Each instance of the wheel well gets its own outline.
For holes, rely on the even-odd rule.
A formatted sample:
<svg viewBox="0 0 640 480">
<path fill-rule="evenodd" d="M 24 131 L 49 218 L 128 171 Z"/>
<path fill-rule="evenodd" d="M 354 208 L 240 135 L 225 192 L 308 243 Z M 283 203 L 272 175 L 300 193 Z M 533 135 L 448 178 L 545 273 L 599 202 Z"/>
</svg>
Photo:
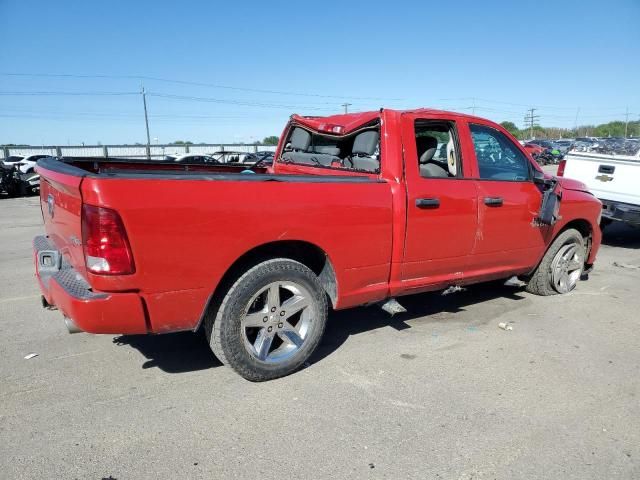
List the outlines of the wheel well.
<svg viewBox="0 0 640 480">
<path fill-rule="evenodd" d="M 582 236 L 584 240 L 585 250 L 586 248 L 585 257 L 585 263 L 590 255 L 592 244 L 592 236 L 593 230 L 592 226 L 590 222 L 584 219 L 576 219 L 568 222 L 558 234 L 560 234 L 568 229 L 576 229 Z"/>
<path fill-rule="evenodd" d="M 323 288 L 329 297 L 334 307 L 337 299 L 337 283 L 333 266 L 327 254 L 319 247 L 311 243 L 303 241 L 278 241 L 261 245 L 245 253 L 234 262 L 224 274 L 210 298 L 198 324 L 196 330 L 200 327 L 207 311 L 211 308 L 216 308 L 222 301 L 225 294 L 236 280 L 250 268 L 264 261 L 275 258 L 285 258 L 297 261 L 305 265 L 316 274 Z"/>
<path fill-rule="evenodd" d="M 592 234 L 592 227 L 589 221 L 582 219 L 577 219 L 569 222 L 563 227 L 562 231 L 557 234 L 559 234 L 568 229 L 572 228 L 578 230 L 586 241 Z"/>
</svg>

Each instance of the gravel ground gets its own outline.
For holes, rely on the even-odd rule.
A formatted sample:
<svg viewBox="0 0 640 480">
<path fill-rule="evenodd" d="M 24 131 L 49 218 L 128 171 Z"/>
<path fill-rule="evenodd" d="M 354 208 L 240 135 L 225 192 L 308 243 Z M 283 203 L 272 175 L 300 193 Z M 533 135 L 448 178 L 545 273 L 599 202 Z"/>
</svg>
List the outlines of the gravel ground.
<svg viewBox="0 0 640 480">
<path fill-rule="evenodd" d="M 373 306 L 332 314 L 326 337 L 308 368 L 286 378 L 258 385 L 247 382 L 217 362 L 201 336 L 187 333 L 153 336 L 67 335 L 60 313 L 41 309 L 31 261 L 31 238 L 43 230 L 37 198 L 0 199 L 0 382 L 0 478 L 129 479 L 183 478 L 524 479 L 640 479 L 640 316 L 640 231 L 617 225 L 608 231 L 594 273 L 570 295 L 541 298 L 512 287 L 493 284 L 473 287 L 453 295 L 423 294 L 402 300 L 410 313 L 391 319 Z M 498 329 L 498 322 L 510 322 L 512 331 Z"/>
</svg>

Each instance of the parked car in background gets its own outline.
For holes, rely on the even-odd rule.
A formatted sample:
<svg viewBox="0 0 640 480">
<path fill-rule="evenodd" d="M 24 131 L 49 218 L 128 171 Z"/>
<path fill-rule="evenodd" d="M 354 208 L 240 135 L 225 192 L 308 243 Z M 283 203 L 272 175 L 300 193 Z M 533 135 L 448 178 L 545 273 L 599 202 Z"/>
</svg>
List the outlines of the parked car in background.
<svg viewBox="0 0 640 480">
<path fill-rule="evenodd" d="M 4 193 L 11 197 L 20 194 L 20 174 L 17 168 L 13 165 L 5 165 L 3 162 L 0 166 L 0 193 Z"/>
<path fill-rule="evenodd" d="M 213 164 L 220 163 L 217 159 L 210 155 L 196 154 L 186 154 L 177 156 L 172 160 L 178 163 L 201 164 Z"/>
<path fill-rule="evenodd" d="M 553 142 L 548 140 L 539 139 L 537 140 L 532 140 L 527 143 L 532 144 L 534 144 L 539 146 L 543 148 L 544 149 L 551 149 L 555 148 L 555 146 Z"/>
<path fill-rule="evenodd" d="M 39 192 L 40 186 L 40 176 L 37 172 L 31 171 L 25 174 L 20 174 L 20 193 L 24 195 L 35 194 Z"/>
<path fill-rule="evenodd" d="M 32 172 L 25 174 L 21 173 L 16 164 L 8 165 L 0 164 L 0 191 L 10 196 L 25 195 L 36 193 L 39 191 L 40 181 L 40 175 L 34 172 Z"/>
<path fill-rule="evenodd" d="M 611 137 L 600 140 L 599 146 L 590 149 L 594 152 L 609 155 L 615 155 L 636 156 L 640 148 L 640 142 L 636 139 L 626 139 L 622 137 Z"/>
<path fill-rule="evenodd" d="M 212 152 L 211 156 L 215 158 L 219 163 L 227 164 L 228 163 L 245 163 L 252 164 L 258 161 L 259 157 L 255 153 L 239 151 L 225 151 Z"/>
<path fill-rule="evenodd" d="M 21 173 L 25 174 L 34 172 L 37 161 L 47 158 L 55 158 L 50 155 L 36 154 L 38 155 L 30 155 L 25 157 L 17 163 L 16 164 Z"/>
<path fill-rule="evenodd" d="M 284 376 L 303 366 L 323 337 L 329 310 L 381 302 L 393 311 L 394 297 L 519 276 L 526 282 L 528 291 L 542 296 L 569 293 L 592 267 L 602 238 L 598 225 L 602 204 L 578 181 L 545 175 L 512 135 L 498 124 L 473 116 L 428 109 L 402 111 L 385 109 L 320 118 L 292 115 L 285 128 L 271 169 L 243 169 L 231 164 L 212 164 L 175 174 L 176 163 L 101 159 L 45 159 L 36 167 L 43 178 L 40 198 L 46 235 L 34 238 L 35 267 L 45 306 L 56 306 L 63 314 L 69 330 L 97 333 L 140 334 L 202 329 L 215 355 L 247 380 L 262 381 Z"/>
<path fill-rule="evenodd" d="M 594 152 L 579 152 L 571 151 L 559 165 L 557 175 L 575 179 L 584 183 L 589 189 L 603 204 L 601 226 L 604 227 L 614 221 L 625 222 L 633 225 L 640 226 L 640 150 L 633 155 L 605 154 Z"/>
<path fill-rule="evenodd" d="M 563 155 L 567 153 L 572 147 L 574 143 L 574 141 L 570 139 L 560 139 L 553 142 L 555 148 L 559 150 Z"/>
<path fill-rule="evenodd" d="M 255 153 L 255 154 L 260 162 L 264 165 L 270 165 L 273 163 L 275 152 L 271 151 L 259 151 Z"/>
<path fill-rule="evenodd" d="M 21 156 L 17 156 L 13 155 L 15 156 L 10 156 L 2 160 L 2 165 L 7 166 L 12 166 L 21 161 L 25 157 Z"/>
<path fill-rule="evenodd" d="M 527 151 L 535 158 L 539 155 L 543 153 L 545 149 L 541 146 L 535 143 L 528 142 L 530 143 L 524 143 L 524 149 Z"/>
</svg>

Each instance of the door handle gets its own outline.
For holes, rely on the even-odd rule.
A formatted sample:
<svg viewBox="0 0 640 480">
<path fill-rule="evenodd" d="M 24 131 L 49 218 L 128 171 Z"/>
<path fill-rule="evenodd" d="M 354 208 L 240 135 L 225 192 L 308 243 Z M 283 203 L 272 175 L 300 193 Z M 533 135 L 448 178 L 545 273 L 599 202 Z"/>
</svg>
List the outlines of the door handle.
<svg viewBox="0 0 640 480">
<path fill-rule="evenodd" d="M 439 198 L 420 198 L 416 199 L 416 206 L 419 208 L 437 208 L 440 206 L 440 202 Z"/>
<path fill-rule="evenodd" d="M 503 198 L 501 197 L 485 197 L 484 200 L 485 205 L 490 206 L 494 206 L 494 207 L 503 205 Z"/>
</svg>

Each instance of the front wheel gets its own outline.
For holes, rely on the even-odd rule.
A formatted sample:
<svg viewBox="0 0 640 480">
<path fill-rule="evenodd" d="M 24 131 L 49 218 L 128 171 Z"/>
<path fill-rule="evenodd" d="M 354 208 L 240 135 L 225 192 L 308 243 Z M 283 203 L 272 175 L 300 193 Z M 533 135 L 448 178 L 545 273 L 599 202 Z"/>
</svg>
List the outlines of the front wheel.
<svg viewBox="0 0 640 480">
<path fill-rule="evenodd" d="M 251 381 L 264 381 L 288 375 L 301 367 L 315 350 L 324 332 L 328 310 L 326 296 L 315 274 L 305 265 L 289 259 L 273 259 L 259 264 L 249 270 L 234 283 L 227 293 L 214 317 L 212 312 L 205 320 L 205 331 L 211 347 L 218 359 L 231 367 L 244 378 Z"/>
<path fill-rule="evenodd" d="M 531 293 L 544 296 L 568 293 L 575 288 L 583 272 L 586 252 L 582 235 L 576 229 L 568 229 L 560 234 L 551 245 L 529 281 L 526 288 Z"/>
</svg>

